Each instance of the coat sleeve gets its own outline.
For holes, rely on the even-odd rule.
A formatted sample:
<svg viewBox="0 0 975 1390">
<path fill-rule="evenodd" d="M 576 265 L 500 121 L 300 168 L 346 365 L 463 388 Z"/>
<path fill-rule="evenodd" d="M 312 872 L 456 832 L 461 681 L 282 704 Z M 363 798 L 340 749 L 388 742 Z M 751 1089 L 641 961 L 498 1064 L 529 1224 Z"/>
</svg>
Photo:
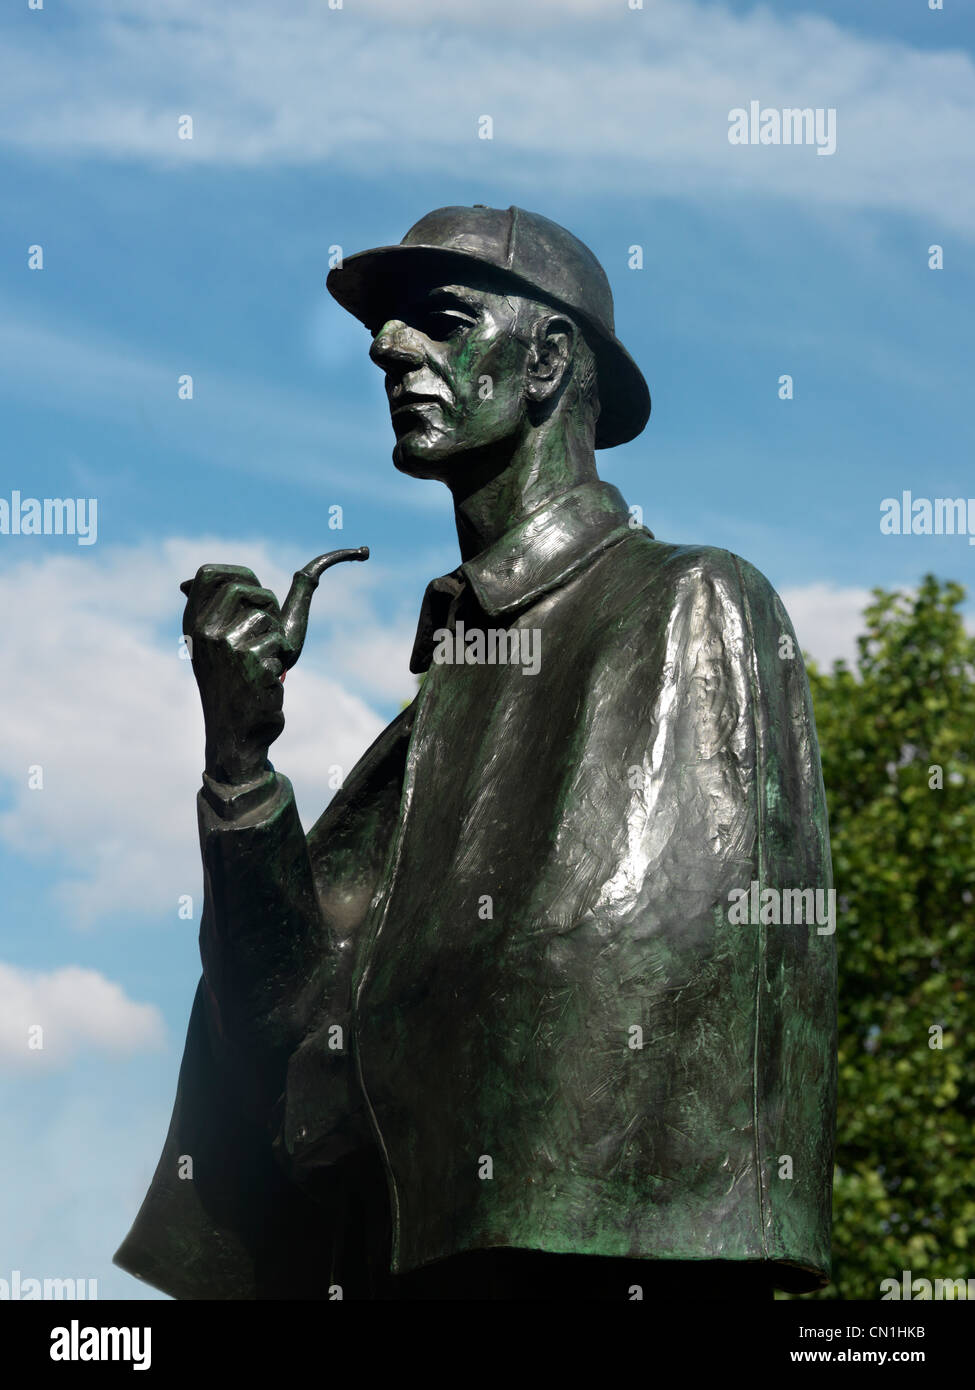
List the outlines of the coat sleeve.
<svg viewBox="0 0 975 1390">
<path fill-rule="evenodd" d="M 115 1263 L 178 1298 L 257 1298 L 295 1295 L 296 1288 L 327 1290 L 333 1235 L 325 1204 L 313 1204 L 282 1175 L 271 1144 L 284 1103 L 288 1058 L 312 1024 L 318 1002 L 327 994 L 330 963 L 327 932 L 317 900 L 305 838 L 287 779 L 279 778 L 273 799 L 236 821 L 221 821 L 203 797 L 199 798 L 200 839 L 204 873 L 204 901 L 200 937 L 203 973 L 192 1010 L 170 1128 L 152 1184 L 132 1229 L 115 1256 Z"/>
<path fill-rule="evenodd" d="M 333 1285 L 372 1286 L 388 1272 L 384 1177 L 374 1154 L 348 1046 L 333 1052 L 328 1034 L 336 1021 L 348 1035 L 350 977 L 355 937 L 366 913 L 398 812 L 402 773 L 412 714 L 402 713 L 369 749 L 309 836 L 304 835 L 289 781 L 278 775 L 275 796 L 235 821 L 223 821 L 201 795 L 198 802 L 205 893 L 200 939 L 203 970 L 190 1020 L 170 1129 L 150 1188 L 129 1234 L 114 1257 L 117 1265 L 177 1298 L 328 1298 Z"/>
<path fill-rule="evenodd" d="M 798 642 L 782 601 L 765 578 L 750 564 L 733 556 L 740 586 L 756 751 L 756 800 L 759 822 L 756 879 L 761 889 L 774 888 L 784 909 L 785 892 L 804 892 L 815 918 L 801 926 L 773 921 L 761 934 L 762 951 L 756 996 L 756 1054 L 755 1089 L 758 1150 L 762 1157 L 760 1198 L 767 1258 L 795 1266 L 800 1286 L 807 1287 L 800 1270 L 815 1271 L 821 1284 L 829 1273 L 832 1177 L 836 1099 L 837 998 L 836 917 L 825 793 L 810 690 Z"/>
<path fill-rule="evenodd" d="M 836 926 L 826 804 L 810 691 L 798 641 L 781 600 L 765 577 L 749 563 L 727 552 L 707 548 L 672 561 L 677 580 L 668 648 L 676 681 L 672 706 L 661 705 L 647 724 L 653 744 L 646 761 L 675 780 L 658 802 L 673 829 L 643 884 L 659 905 L 658 886 L 667 883 L 682 905 L 683 927 L 674 939 L 689 979 L 702 980 L 711 969 L 722 983 L 708 1005 L 676 1009 L 678 1037 L 708 1039 L 699 1074 L 687 1063 L 688 1089 L 699 1084 L 699 1094 L 736 1095 L 725 1115 L 717 1104 L 701 1129 L 700 1154 L 717 1135 L 735 1153 L 733 1134 L 751 1139 L 732 1165 L 741 1175 L 742 1193 L 755 1193 L 754 1219 L 749 1214 L 750 1198 L 735 1210 L 742 1231 L 739 1249 L 770 1264 L 780 1287 L 801 1291 L 824 1285 L 829 1276 L 832 1172 L 836 1094 Z M 732 895 L 748 904 L 747 918 L 732 911 Z M 720 911 L 713 929 L 705 924 L 716 907 Z"/>
<path fill-rule="evenodd" d="M 235 1102 L 233 1085 L 213 1051 L 205 1006 L 206 983 L 201 979 L 192 1010 L 170 1128 L 152 1183 L 132 1228 L 113 1260 L 134 1276 L 179 1299 L 219 1299 L 327 1298 L 332 1279 L 337 1227 L 326 1206 L 308 1199 L 282 1175 L 275 1162 L 267 1133 Z"/>
</svg>

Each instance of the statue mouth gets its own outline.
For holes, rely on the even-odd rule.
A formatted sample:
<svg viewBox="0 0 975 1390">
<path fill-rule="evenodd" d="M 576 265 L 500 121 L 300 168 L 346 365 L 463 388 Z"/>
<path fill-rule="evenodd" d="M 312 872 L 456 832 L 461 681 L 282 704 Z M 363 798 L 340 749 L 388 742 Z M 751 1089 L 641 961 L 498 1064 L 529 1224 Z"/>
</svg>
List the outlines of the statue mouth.
<svg viewBox="0 0 975 1390">
<path fill-rule="evenodd" d="M 406 394 L 392 398 L 390 402 L 390 412 L 392 416 L 409 411 L 422 411 L 424 407 L 442 407 L 444 403 L 440 397 L 429 395 L 421 395 Z"/>
</svg>

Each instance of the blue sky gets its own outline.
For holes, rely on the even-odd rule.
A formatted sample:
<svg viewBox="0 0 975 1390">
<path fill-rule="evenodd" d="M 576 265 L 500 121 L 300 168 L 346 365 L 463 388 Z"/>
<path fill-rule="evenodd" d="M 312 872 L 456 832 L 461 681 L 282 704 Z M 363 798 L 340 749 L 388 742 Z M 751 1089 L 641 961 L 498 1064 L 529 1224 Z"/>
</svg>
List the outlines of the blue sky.
<svg viewBox="0 0 975 1390">
<path fill-rule="evenodd" d="M 615 290 L 618 334 L 648 376 L 655 408 L 645 434 L 597 460 L 661 539 L 709 543 L 746 555 L 783 594 L 805 648 L 824 661 L 849 651 L 871 586 L 912 586 L 926 569 L 968 583 L 975 555 L 964 537 L 882 536 L 879 505 L 886 496 L 966 497 L 973 492 L 970 353 L 975 215 L 975 12 L 960 0 L 871 0 L 768 4 L 601 0 L 502 1 L 477 9 L 442 0 L 291 3 L 89 0 L 29 10 L 25 0 L 0 19 L 4 150 L 0 158 L 0 370 L 5 446 L 0 495 L 98 498 L 98 543 L 81 548 L 71 536 L 0 536 L 3 726 L 0 732 L 0 1096 L 9 1136 L 0 1150 L 0 1275 L 98 1278 L 100 1297 L 149 1295 L 109 1262 L 140 1204 L 165 1134 L 198 966 L 199 890 L 194 801 L 202 759 L 202 727 L 190 667 L 178 657 L 182 581 L 206 560 L 244 562 L 280 591 L 297 565 L 333 545 L 370 545 L 371 562 L 329 573 L 315 599 L 307 651 L 287 683 L 288 728 L 271 756 L 294 781 L 307 825 L 328 801 L 333 767 L 348 769 L 415 686 L 406 666 L 423 585 L 458 562 L 447 492 L 394 471 L 381 375 L 367 358 L 368 336 L 324 291 L 330 245 L 351 252 L 398 240 L 428 209 L 453 204 L 524 205 L 570 227 L 600 256 Z M 837 150 L 728 144 L 728 112 L 749 104 L 836 108 Z M 24 1051 L 25 1027 L 44 1022 L 44 1052 Z M 944 270 L 928 270 L 928 246 L 944 246 Z M 193 375 L 193 401 L 176 398 L 182 373 Z M 795 399 L 779 400 L 778 378 L 793 376 Z M 493 118 L 494 139 L 477 139 L 478 117 Z M 328 529 L 329 507 L 343 507 L 343 531 Z M 43 246 L 43 270 L 27 269 L 32 245 Z M 193 140 L 176 138 L 184 114 L 193 116 Z M 41 765 L 43 789 L 29 789 L 27 768 Z M 194 898 L 191 920 L 176 915 L 182 894 Z M 643 247 L 644 269 L 628 268 L 631 246 Z"/>
</svg>

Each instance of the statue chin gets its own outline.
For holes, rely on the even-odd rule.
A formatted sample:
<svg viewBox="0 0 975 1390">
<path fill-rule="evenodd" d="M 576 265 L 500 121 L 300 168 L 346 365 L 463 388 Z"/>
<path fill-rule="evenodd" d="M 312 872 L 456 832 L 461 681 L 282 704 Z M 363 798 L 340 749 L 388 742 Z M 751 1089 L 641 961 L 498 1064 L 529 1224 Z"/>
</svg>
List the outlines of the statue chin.
<svg viewBox="0 0 975 1390">
<path fill-rule="evenodd" d="M 439 478 L 440 474 L 438 470 L 431 471 L 430 466 L 423 461 L 422 452 L 409 448 L 405 448 L 400 440 L 394 447 L 392 455 L 393 463 L 397 470 L 409 476 L 422 479 L 433 478 Z"/>
<path fill-rule="evenodd" d="M 449 459 L 454 451 L 437 446 L 441 441 L 424 430 L 413 429 L 397 439 L 392 452 L 393 463 L 397 470 L 415 478 L 441 480 L 450 469 Z"/>
</svg>

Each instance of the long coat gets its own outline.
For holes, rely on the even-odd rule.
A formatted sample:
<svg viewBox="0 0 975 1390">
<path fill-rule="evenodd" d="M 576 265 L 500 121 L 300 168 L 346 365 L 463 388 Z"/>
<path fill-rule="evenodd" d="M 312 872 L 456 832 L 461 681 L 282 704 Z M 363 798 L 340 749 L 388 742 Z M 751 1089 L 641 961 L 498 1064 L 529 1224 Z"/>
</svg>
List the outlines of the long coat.
<svg viewBox="0 0 975 1390">
<path fill-rule="evenodd" d="M 459 1252 L 498 1247 L 663 1260 L 764 1262 L 780 1287 L 809 1290 L 827 1282 L 835 1089 L 835 940 L 824 916 L 783 926 L 772 912 L 742 911 L 789 889 L 832 889 L 823 786 L 808 685 L 790 621 L 769 583 L 749 564 L 722 549 L 664 544 L 634 524 L 616 488 L 593 482 L 569 491 L 426 592 L 412 668 L 428 671 L 417 698 L 377 739 L 306 837 L 286 778 L 276 774 L 254 804 L 198 799 L 206 898 L 200 935 L 204 972 L 192 1014 L 170 1134 L 147 1198 L 115 1261 L 175 1296 L 220 1298 L 366 1296 L 380 1266 L 402 1273 Z M 503 634 L 477 660 L 472 632 Z"/>
</svg>

